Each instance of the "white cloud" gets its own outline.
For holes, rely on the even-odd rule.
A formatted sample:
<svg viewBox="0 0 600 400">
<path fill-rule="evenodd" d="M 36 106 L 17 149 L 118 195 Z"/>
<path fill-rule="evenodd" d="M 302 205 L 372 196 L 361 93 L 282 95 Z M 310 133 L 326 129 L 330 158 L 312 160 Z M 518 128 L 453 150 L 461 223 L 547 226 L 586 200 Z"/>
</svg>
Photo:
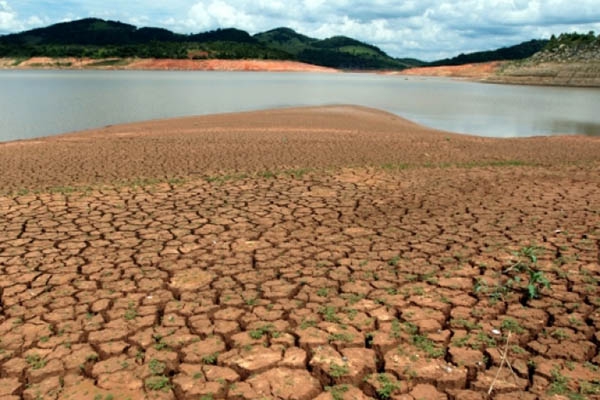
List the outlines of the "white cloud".
<svg viewBox="0 0 600 400">
<path fill-rule="evenodd" d="M 203 1 L 192 6 L 188 14 L 189 16 L 188 26 L 197 28 L 197 30 L 207 30 L 221 27 L 225 28 L 233 27 L 253 31 L 257 28 L 256 20 L 257 16 L 247 12 L 244 8 L 235 7 L 229 2 L 222 0 L 213 0 L 206 4 Z"/>
<path fill-rule="evenodd" d="M 0 0 L 0 32 L 8 32 L 20 29 L 20 24 L 17 18 L 17 14 L 13 11 L 7 1 Z"/>
<path fill-rule="evenodd" d="M 18 13 L 14 10 L 6 0 L 0 0 L 0 34 L 22 31 L 30 28 L 42 26 L 48 23 L 48 19 L 46 19 L 34 14 L 28 16 L 24 18 L 20 18 Z"/>
<path fill-rule="evenodd" d="M 600 30 L 600 7 L 597 0 L 463 0 L 298 0 L 293 2 L 282 0 L 172 0 L 168 2 L 157 0 L 132 0 L 125 2 L 114 0 L 0 0 L 0 31 L 13 31 L 39 25 L 40 19 L 46 23 L 77 17 L 98 16 L 125 21 L 138 25 L 161 26 L 180 32 L 193 33 L 219 28 L 234 27 L 254 33 L 285 25 L 307 35 L 322 38 L 335 35 L 347 35 L 376 45 L 394 56 L 423 58 L 428 60 L 455 55 L 464 52 L 489 49 L 568 31 Z"/>
<path fill-rule="evenodd" d="M 576 6 L 569 0 L 464 0 L 460 1 L 410 0 L 401 2 L 390 0 L 302 0 L 294 2 L 259 0 L 210 0 L 198 2 L 190 8 L 186 27 L 191 30 L 203 30 L 234 26 L 254 33 L 280 26 L 288 26 L 310 36 L 323 38 L 334 35 L 347 35 L 376 45 L 395 56 L 404 57 L 408 56 L 432 59 L 455 55 L 459 53 L 494 48 L 573 29 L 583 31 L 600 28 L 600 8 L 595 0 L 580 0 Z"/>
</svg>

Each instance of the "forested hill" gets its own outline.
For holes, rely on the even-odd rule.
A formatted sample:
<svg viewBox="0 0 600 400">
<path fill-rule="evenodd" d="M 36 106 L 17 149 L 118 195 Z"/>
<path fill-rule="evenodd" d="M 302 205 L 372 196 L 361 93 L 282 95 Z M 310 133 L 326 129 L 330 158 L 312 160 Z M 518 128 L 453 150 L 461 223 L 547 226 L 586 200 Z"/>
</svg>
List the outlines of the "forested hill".
<svg viewBox="0 0 600 400">
<path fill-rule="evenodd" d="M 425 64 L 415 59 L 395 59 L 376 47 L 345 36 L 338 36 L 321 40 L 302 35 L 288 28 L 279 28 L 252 36 L 244 31 L 236 29 L 223 29 L 190 35 L 178 34 L 162 28 L 140 28 L 124 23 L 93 18 L 87 18 L 0 37 L 0 57 L 28 58 L 36 56 L 93 58 L 128 57 L 188 59 L 260 59 L 293 60 L 324 66 L 345 69 L 401 69 Z"/>
</svg>

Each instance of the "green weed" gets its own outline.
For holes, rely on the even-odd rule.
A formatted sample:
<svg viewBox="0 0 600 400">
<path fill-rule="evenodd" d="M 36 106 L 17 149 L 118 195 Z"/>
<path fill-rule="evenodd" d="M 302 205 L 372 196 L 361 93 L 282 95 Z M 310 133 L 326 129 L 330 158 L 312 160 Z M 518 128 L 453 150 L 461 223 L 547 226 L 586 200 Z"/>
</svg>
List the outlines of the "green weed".
<svg viewBox="0 0 600 400">
<path fill-rule="evenodd" d="M 153 376 L 146 379 L 145 384 L 146 388 L 153 391 L 158 391 L 169 392 L 171 389 L 171 384 L 169 378 L 163 375 L 158 376 Z"/>
<path fill-rule="evenodd" d="M 348 385 L 338 385 L 334 386 L 329 386 L 325 387 L 325 390 L 330 394 L 333 399 L 334 400 L 343 400 L 344 396 L 344 395 L 349 389 Z"/>
<path fill-rule="evenodd" d="M 202 358 L 202 362 L 205 364 L 213 365 L 217 363 L 216 362 L 218 358 L 219 353 L 217 352 L 211 354 L 203 356 Z"/>
<path fill-rule="evenodd" d="M 348 374 L 349 370 L 348 366 L 344 365 L 339 365 L 332 362 L 330 365 L 330 376 L 334 378 L 338 378 Z"/>
<path fill-rule="evenodd" d="M 32 370 L 37 370 L 42 368 L 46 366 L 47 361 L 43 359 L 40 355 L 36 354 L 34 354 L 26 356 L 26 359 L 27 365 L 28 363 Z"/>
</svg>

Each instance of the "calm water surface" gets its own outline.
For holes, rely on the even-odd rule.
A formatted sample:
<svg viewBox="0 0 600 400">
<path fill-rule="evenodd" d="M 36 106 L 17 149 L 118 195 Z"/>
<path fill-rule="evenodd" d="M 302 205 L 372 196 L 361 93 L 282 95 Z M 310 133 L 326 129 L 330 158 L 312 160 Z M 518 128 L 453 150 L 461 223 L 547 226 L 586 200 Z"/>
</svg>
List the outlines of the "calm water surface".
<svg viewBox="0 0 600 400">
<path fill-rule="evenodd" d="M 600 135 L 600 89 L 588 89 L 492 85 L 435 78 L 384 76 L 372 74 L 343 74 L 232 72 L 68 71 L 0 71 L 0 141 L 30 138 L 120 123 L 172 117 L 294 106 L 338 104 L 356 104 L 383 109 L 431 127 L 457 132 L 500 137 L 564 134 Z"/>
</svg>

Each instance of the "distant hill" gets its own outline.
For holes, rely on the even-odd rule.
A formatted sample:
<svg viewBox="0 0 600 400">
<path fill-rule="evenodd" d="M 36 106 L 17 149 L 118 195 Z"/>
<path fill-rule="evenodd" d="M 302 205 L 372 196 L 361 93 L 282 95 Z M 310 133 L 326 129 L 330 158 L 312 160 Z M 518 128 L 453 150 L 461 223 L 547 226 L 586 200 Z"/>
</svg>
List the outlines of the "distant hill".
<svg viewBox="0 0 600 400">
<path fill-rule="evenodd" d="M 531 40 L 514 46 L 504 47 L 494 50 L 477 52 L 465 54 L 461 54 L 455 57 L 435 61 L 428 64 L 430 66 L 442 66 L 463 65 L 468 64 L 494 61 L 517 60 L 525 59 L 545 48 L 545 46 L 550 42 L 547 40 Z"/>
<path fill-rule="evenodd" d="M 312 38 L 298 33 L 288 28 L 277 28 L 254 36 L 259 42 L 270 48 L 278 49 L 289 53 L 295 56 L 298 61 L 330 67 L 346 69 L 402 69 L 422 65 L 421 61 L 417 60 L 397 59 L 389 56 L 378 47 L 344 36 L 336 36 L 322 40 Z"/>
<path fill-rule="evenodd" d="M 586 34 L 572 33 L 563 33 L 557 37 L 553 35 L 543 50 L 531 57 L 530 62 L 573 62 L 600 61 L 600 34 L 596 36 L 593 31 Z"/>
<path fill-rule="evenodd" d="M 305 50 L 311 47 L 314 43 L 320 41 L 317 39 L 311 38 L 302 34 L 300 34 L 289 28 L 281 27 L 283 28 L 278 28 L 254 35 L 254 38 L 260 42 L 272 48 L 274 48 L 296 55 Z"/>
<path fill-rule="evenodd" d="M 487 80 L 500 83 L 550 85 L 596 87 L 600 87 L 600 35 L 590 32 L 586 34 L 574 33 L 563 33 L 557 37 L 553 35 L 542 50 L 527 59 L 506 63 L 496 75 Z"/>
<path fill-rule="evenodd" d="M 288 28 L 279 28 L 251 36 L 247 32 L 233 28 L 188 35 L 178 34 L 165 29 L 148 27 L 140 28 L 124 23 L 93 18 L 85 19 L 57 24 L 46 27 L 0 37 L 0 57 L 26 58 L 35 56 L 104 58 L 113 57 L 170 58 L 180 59 L 187 58 L 262 59 L 295 60 L 322 66 L 344 69 L 400 69 L 424 64 L 413 59 L 395 59 L 376 47 L 348 37 L 338 36 L 322 40 L 312 38 L 298 33 Z"/>
</svg>

